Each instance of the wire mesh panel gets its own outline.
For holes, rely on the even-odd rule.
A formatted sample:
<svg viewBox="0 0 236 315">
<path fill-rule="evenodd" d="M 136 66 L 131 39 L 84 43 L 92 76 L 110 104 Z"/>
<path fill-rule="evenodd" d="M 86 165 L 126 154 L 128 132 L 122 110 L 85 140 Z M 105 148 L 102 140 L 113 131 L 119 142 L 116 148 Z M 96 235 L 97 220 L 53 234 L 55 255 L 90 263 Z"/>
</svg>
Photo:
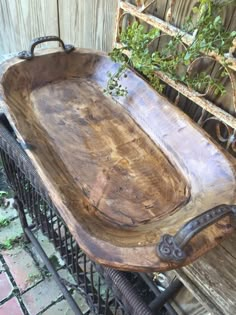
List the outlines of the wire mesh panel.
<svg viewBox="0 0 236 315">
<path fill-rule="evenodd" d="M 13 160 L 1 149 L 1 158 L 9 181 L 13 189 L 16 193 L 31 217 L 33 223 L 31 227 L 34 231 L 40 229 L 44 235 L 46 235 L 54 245 L 56 249 L 60 252 L 61 256 L 65 262 L 67 267 L 76 280 L 77 284 L 75 287 L 85 299 L 91 310 L 96 314 L 129 314 L 114 294 L 111 288 L 105 282 L 104 278 L 97 272 L 95 264 L 83 253 L 66 226 L 58 214 L 54 206 L 39 193 L 26 176 L 15 164 Z"/>
<path fill-rule="evenodd" d="M 28 227 L 34 232 L 40 230 L 53 244 L 58 251 L 65 262 L 67 267 L 76 281 L 74 287 L 85 299 L 92 313 L 110 315 L 115 314 L 119 315 L 132 314 L 152 314 L 146 303 L 138 293 L 133 282 L 130 283 L 129 274 L 98 265 L 89 259 L 86 254 L 82 251 L 59 214 L 43 187 L 42 183 L 24 152 L 20 146 L 6 128 L 0 124 L 0 154 L 3 166 L 9 182 L 17 196 L 17 199 L 23 204 L 24 212 L 27 212 L 32 219 L 32 224 Z M 69 286 L 72 284 L 64 283 Z"/>
</svg>

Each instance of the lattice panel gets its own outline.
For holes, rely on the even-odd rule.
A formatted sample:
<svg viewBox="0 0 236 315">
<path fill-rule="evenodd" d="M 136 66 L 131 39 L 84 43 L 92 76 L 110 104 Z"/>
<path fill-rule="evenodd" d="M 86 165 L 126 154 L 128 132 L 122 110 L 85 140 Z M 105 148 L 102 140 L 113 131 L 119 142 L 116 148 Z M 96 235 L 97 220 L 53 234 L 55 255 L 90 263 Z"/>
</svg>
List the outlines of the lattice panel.
<svg viewBox="0 0 236 315">
<path fill-rule="evenodd" d="M 223 81 L 227 93 L 223 96 L 217 97 L 209 91 L 203 94 L 197 92 L 183 84 L 175 81 L 160 71 L 156 71 L 156 75 L 170 87 L 165 90 L 165 95 L 176 105 L 180 107 L 185 112 L 221 144 L 226 149 L 236 157 L 236 121 L 235 117 L 236 113 L 236 60 L 231 53 L 225 55 L 228 66 L 228 78 Z M 184 33 L 181 29 L 186 19 L 191 15 L 193 20 L 197 18 L 192 12 L 192 8 L 199 2 L 195 0 L 186 1 L 164 0 L 134 0 L 124 1 L 120 0 L 119 5 L 116 23 L 116 34 L 113 46 L 120 47 L 119 34 L 123 30 L 135 20 L 142 24 L 148 30 L 152 27 L 158 28 L 161 32 L 160 38 L 156 44 L 156 49 L 161 50 L 171 37 L 181 34 L 184 44 L 189 45 L 193 42 L 194 38 L 193 34 Z M 208 68 L 212 76 L 216 75 L 222 62 L 225 60 L 214 51 L 209 53 L 199 60 L 194 61 L 200 72 L 202 68 Z M 227 30 L 236 30 L 236 6 L 232 5 L 230 6 L 225 6 L 222 15 L 224 26 Z"/>
</svg>

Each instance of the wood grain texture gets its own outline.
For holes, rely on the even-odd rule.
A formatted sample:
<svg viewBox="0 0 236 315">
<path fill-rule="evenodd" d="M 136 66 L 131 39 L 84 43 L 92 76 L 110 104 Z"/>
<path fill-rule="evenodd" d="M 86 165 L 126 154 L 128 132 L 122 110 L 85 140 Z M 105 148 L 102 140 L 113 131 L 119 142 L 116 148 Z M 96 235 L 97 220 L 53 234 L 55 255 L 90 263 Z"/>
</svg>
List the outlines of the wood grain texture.
<svg viewBox="0 0 236 315">
<path fill-rule="evenodd" d="M 185 2 L 183 1 L 170 1 L 174 4 L 173 5 L 169 4 L 169 8 L 168 6 L 167 11 L 169 10 L 170 11 L 171 9 L 171 17 L 169 17 L 169 22 L 175 26 L 181 29 L 183 29 L 185 25 L 188 18 L 191 17 L 193 22 L 197 19 L 196 15 L 192 12 L 193 7 L 198 6 L 199 2 L 196 0 L 193 0 Z M 168 19 L 167 12 L 165 18 L 166 19 Z"/>
<path fill-rule="evenodd" d="M 9 59 L 13 57 L 15 57 L 15 53 L 10 53 L 12 54 L 0 54 L 0 64 Z"/>
<path fill-rule="evenodd" d="M 41 51 L 30 63 L 14 58 L 2 65 L 1 93 L 7 107 L 6 115 L 12 125 L 16 124 L 17 135 L 28 144 L 27 152 L 50 193 L 52 199 L 75 238 L 88 255 L 98 262 L 127 270 L 164 270 L 174 268 L 180 265 L 161 261 L 156 253 L 156 244 L 164 233 L 175 234 L 184 223 L 203 212 L 219 204 L 226 203 L 235 204 L 235 160 L 228 156 L 199 128 L 179 110 L 158 94 L 144 81 L 132 71 L 127 71 L 127 76 L 122 83 L 128 87 L 129 93 L 127 97 L 114 100 L 103 95 L 102 90 L 106 85 L 108 71 L 115 71 L 118 67 L 104 54 L 86 50 L 77 50 L 67 55 L 61 50 L 52 51 Z M 192 261 L 219 243 L 222 239 L 233 231 L 229 218 L 225 217 L 217 224 L 212 225 L 193 238 L 186 249 L 188 257 L 184 264 Z"/>
<path fill-rule="evenodd" d="M 185 279 L 184 283 L 187 287 L 193 285 L 198 289 L 195 291 L 197 298 L 199 290 L 206 298 L 202 302 L 205 306 L 215 314 L 234 315 L 236 312 L 236 301 L 235 299 L 236 295 L 235 291 L 236 285 L 236 250 L 235 246 L 236 236 L 234 233 L 232 236 L 216 248 L 199 259 L 191 265 L 183 268 L 182 271 L 175 271 L 181 278 L 184 271 Z M 211 305 L 213 304 L 218 311 L 214 310 Z"/>
<path fill-rule="evenodd" d="M 91 48 L 109 52 L 111 50 L 114 37 L 116 14 L 118 4 L 118 0 L 89 0 L 85 1 L 73 0 L 69 0 L 69 7 L 67 0 L 59 0 L 60 31 L 60 35 L 64 40 L 82 48 Z"/>
<path fill-rule="evenodd" d="M 202 306 L 204 306 L 207 311 L 208 309 L 207 314 L 209 311 L 211 315 L 222 315 L 222 314 L 215 304 L 214 301 L 210 301 L 199 288 L 197 282 L 198 282 L 197 278 L 196 281 L 192 282 L 182 269 L 178 269 L 180 270 L 175 270 L 173 271 L 179 279 L 188 290 L 188 291 L 192 293 L 195 298 L 200 302 Z"/>
<path fill-rule="evenodd" d="M 187 184 L 182 176 L 170 163 L 165 157 L 136 125 L 134 121 L 119 107 L 113 102 L 105 97 L 95 83 L 87 78 L 81 78 L 57 82 L 35 89 L 31 95 L 31 101 L 34 105 L 36 117 L 47 131 L 50 138 L 54 139 L 53 146 L 57 151 L 80 188 L 85 194 L 92 205 L 97 208 L 101 216 L 113 223 L 120 224 L 124 226 L 137 226 L 145 222 L 146 223 L 153 219 L 159 219 L 166 215 L 170 214 L 187 201 L 188 197 L 188 191 Z"/>
<path fill-rule="evenodd" d="M 10 0 L 12 1 L 4 0 L 0 0 L 0 54 L 15 52 L 27 49 L 31 40 L 39 36 L 52 35 L 58 35 L 58 25 L 57 4 L 57 0 L 49 0 L 51 1 L 43 0 Z M 57 43 L 45 43 L 42 47 L 58 47 Z"/>
</svg>

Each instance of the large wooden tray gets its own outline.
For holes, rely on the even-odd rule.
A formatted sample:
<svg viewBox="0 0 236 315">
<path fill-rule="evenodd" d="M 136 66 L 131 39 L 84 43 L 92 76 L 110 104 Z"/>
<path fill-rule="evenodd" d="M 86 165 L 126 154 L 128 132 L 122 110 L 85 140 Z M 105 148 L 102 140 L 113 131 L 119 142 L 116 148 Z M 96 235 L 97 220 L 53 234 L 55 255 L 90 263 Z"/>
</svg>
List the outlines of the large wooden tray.
<svg viewBox="0 0 236 315">
<path fill-rule="evenodd" d="M 104 95 L 103 90 L 107 82 L 107 71 L 114 72 L 118 66 L 103 53 L 89 50 L 77 49 L 67 54 L 60 48 L 53 50 L 45 50 L 37 53 L 31 61 L 14 58 L 0 66 L 0 102 L 5 111 L 5 115 L 45 184 L 52 199 L 75 238 L 86 253 L 94 260 L 100 263 L 126 270 L 146 271 L 151 270 L 165 270 L 178 267 L 189 263 L 215 246 L 226 236 L 233 232 L 231 215 L 235 207 L 222 206 L 209 210 L 222 204 L 235 205 L 235 160 L 225 152 L 182 112 L 157 93 L 138 75 L 129 70 L 122 84 L 128 88 L 128 96 L 116 98 Z"/>
</svg>

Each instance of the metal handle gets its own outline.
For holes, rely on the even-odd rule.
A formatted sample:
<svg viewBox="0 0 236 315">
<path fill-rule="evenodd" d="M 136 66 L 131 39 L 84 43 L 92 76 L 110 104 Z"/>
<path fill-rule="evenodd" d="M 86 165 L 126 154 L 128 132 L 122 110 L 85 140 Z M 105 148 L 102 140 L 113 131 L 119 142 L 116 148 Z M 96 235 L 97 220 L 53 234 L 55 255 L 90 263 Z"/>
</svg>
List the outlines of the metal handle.
<svg viewBox="0 0 236 315">
<path fill-rule="evenodd" d="M 57 36 L 43 36 L 45 37 L 40 37 L 35 39 L 32 41 L 30 46 L 29 51 L 23 51 L 18 54 L 18 57 L 21 59 L 31 60 L 34 56 L 34 50 L 37 45 L 43 43 L 43 42 L 54 41 L 58 41 L 61 43 L 62 47 L 66 53 L 70 53 L 71 51 L 75 49 L 74 46 L 70 45 L 65 45 L 63 41 Z"/>
<path fill-rule="evenodd" d="M 157 245 L 157 253 L 160 258 L 164 261 L 171 261 L 176 263 L 184 261 L 187 257 L 186 252 L 185 254 L 184 248 L 191 239 L 198 233 L 210 225 L 215 223 L 227 215 L 232 215 L 236 217 L 236 205 L 220 205 L 213 208 L 196 217 L 188 222 L 173 236 L 166 234 L 162 236 L 160 241 Z"/>
</svg>

